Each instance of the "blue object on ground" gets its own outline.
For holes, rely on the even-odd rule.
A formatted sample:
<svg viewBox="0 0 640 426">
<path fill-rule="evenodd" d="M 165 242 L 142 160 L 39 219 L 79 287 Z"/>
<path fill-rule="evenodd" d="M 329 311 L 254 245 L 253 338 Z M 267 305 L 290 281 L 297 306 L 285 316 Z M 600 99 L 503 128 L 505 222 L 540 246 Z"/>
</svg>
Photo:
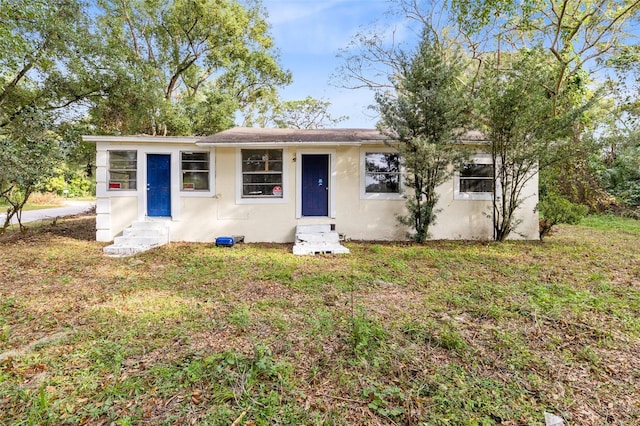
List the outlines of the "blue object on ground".
<svg viewBox="0 0 640 426">
<path fill-rule="evenodd" d="M 218 246 L 230 247 L 234 245 L 236 240 L 232 237 L 218 237 L 217 239 L 216 237 L 215 245 Z"/>
</svg>

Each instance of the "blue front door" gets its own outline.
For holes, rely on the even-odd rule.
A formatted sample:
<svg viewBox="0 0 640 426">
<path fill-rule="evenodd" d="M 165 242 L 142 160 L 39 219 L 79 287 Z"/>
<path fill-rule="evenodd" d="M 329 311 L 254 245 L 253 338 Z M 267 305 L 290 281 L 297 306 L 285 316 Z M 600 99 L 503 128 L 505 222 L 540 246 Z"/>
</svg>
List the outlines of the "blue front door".
<svg viewBox="0 0 640 426">
<path fill-rule="evenodd" d="M 328 216 L 329 185 L 329 155 L 321 154 L 315 154 L 311 155 L 302 155 L 302 216 Z"/>
<path fill-rule="evenodd" d="M 152 217 L 171 217 L 170 165 L 171 155 L 147 154 L 147 216 Z"/>
</svg>

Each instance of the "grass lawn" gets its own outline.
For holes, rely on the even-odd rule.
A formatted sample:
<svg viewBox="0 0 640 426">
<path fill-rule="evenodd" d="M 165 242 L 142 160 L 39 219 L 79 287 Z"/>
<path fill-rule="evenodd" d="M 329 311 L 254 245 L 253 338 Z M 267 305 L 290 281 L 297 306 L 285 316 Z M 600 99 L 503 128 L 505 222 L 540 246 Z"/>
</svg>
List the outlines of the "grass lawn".
<svg viewBox="0 0 640 426">
<path fill-rule="evenodd" d="M 31 196 L 28 201 L 23 208 L 23 211 L 39 210 L 60 207 L 64 205 L 66 199 L 50 193 L 40 194 L 42 193 L 36 193 Z M 9 206 L 7 203 L 0 199 L 0 213 L 6 213 L 6 211 Z"/>
<path fill-rule="evenodd" d="M 230 425 L 313 424 L 359 425 L 544 424 L 544 412 L 555 413 L 571 425 L 640 424 L 640 227 L 637 222 L 594 217 L 581 226 L 562 226 L 544 242 L 430 242 L 425 245 L 347 242 L 352 254 L 341 256 L 293 257 L 290 245 L 244 244 L 226 250 L 209 244 L 171 244 L 130 259 L 105 258 L 94 238 L 95 217 L 84 217 L 0 237 L 0 424 Z"/>
<path fill-rule="evenodd" d="M 23 211 L 25 211 L 40 210 L 45 209 L 61 207 L 63 205 L 61 204 L 42 204 L 28 203 L 24 205 Z M 6 208 L 7 210 L 8 206 L 0 203 L 0 212 L 2 213 L 6 213 Z"/>
</svg>

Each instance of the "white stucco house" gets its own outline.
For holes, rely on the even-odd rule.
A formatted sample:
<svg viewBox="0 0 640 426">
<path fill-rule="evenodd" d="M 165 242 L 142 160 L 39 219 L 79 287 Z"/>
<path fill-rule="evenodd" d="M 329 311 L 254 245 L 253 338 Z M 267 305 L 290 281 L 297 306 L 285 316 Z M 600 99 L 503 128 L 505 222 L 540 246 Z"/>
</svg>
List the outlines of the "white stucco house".
<svg viewBox="0 0 640 426">
<path fill-rule="evenodd" d="M 243 235 L 246 242 L 293 242 L 297 225 L 324 224 L 353 240 L 405 240 L 407 229 L 398 225 L 396 215 L 405 212 L 403 181 L 398 155 L 376 129 L 337 129 L 313 130 L 245 128 L 234 128 L 206 137 L 108 136 L 85 136 L 83 140 L 97 144 L 97 241 L 111 241 L 135 222 L 162 222 L 167 225 L 169 241 L 211 242 L 221 235 Z M 469 133 L 461 141 L 477 150 L 471 161 L 448 182 L 439 187 L 440 198 L 437 222 L 430 229 L 432 239 L 492 239 L 491 199 L 492 173 L 490 157 L 482 152 L 483 142 L 477 133 Z M 538 215 L 534 212 L 538 199 L 537 175 L 524 190 L 524 203 L 518 212 L 520 223 L 514 238 L 538 239 Z"/>
</svg>

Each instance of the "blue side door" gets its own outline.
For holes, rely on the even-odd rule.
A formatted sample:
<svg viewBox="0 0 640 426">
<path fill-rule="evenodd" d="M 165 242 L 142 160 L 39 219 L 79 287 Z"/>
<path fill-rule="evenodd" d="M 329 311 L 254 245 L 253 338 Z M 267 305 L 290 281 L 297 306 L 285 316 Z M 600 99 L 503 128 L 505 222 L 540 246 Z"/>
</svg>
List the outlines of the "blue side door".
<svg viewBox="0 0 640 426">
<path fill-rule="evenodd" d="M 329 182 L 329 155 L 322 154 L 302 155 L 302 216 L 328 216 Z"/>
<path fill-rule="evenodd" d="M 148 154 L 147 157 L 147 216 L 152 217 L 171 217 L 171 202 L 170 167 L 171 159 L 170 155 Z"/>
</svg>

